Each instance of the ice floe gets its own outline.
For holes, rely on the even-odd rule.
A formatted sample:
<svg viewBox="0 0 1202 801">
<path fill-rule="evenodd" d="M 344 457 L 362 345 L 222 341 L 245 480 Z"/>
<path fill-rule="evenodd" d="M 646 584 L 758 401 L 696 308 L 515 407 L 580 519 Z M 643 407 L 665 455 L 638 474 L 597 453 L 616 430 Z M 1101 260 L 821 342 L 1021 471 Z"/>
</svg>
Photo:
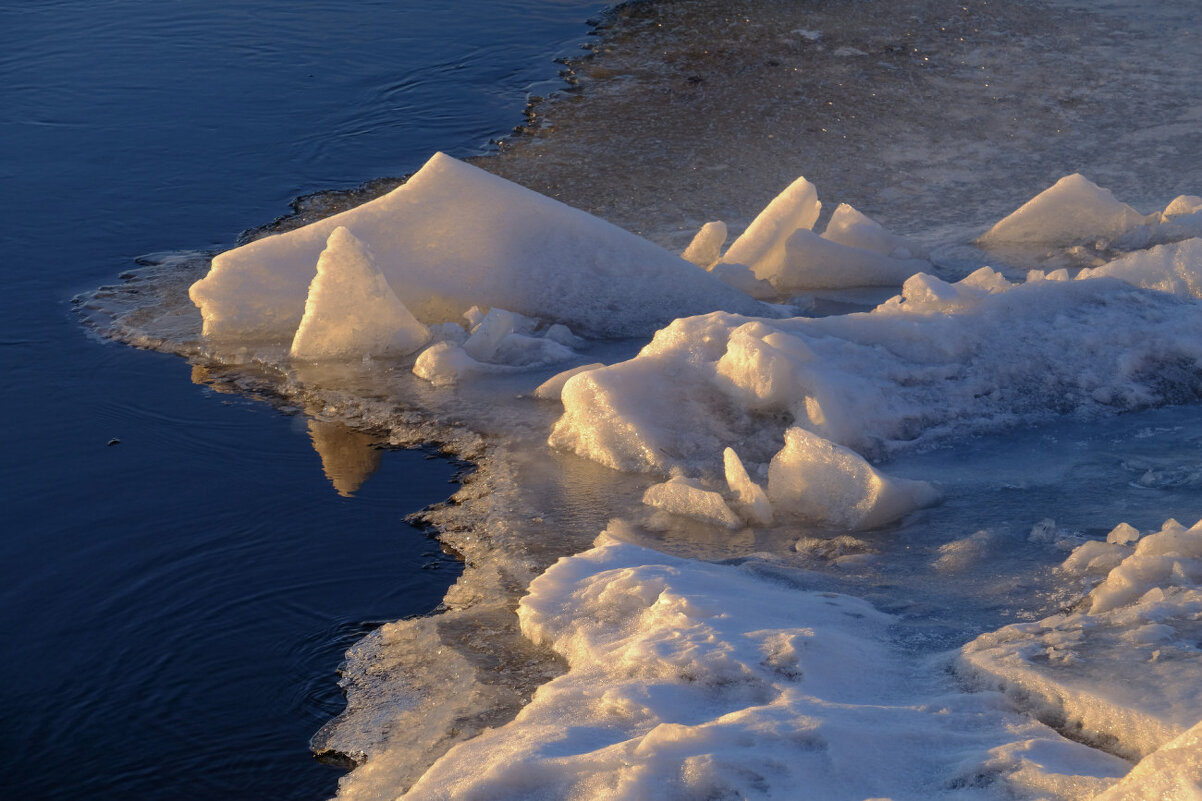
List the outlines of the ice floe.
<svg viewBox="0 0 1202 801">
<path fill-rule="evenodd" d="M 370 759 L 341 785 L 344 798 L 426 798 L 793 797 L 803 785 L 816 797 L 972 798 L 1131 799 L 1197 791 L 1202 531 L 1169 522 L 1150 534 L 1120 525 L 1103 541 L 1048 528 L 1046 550 L 1074 547 L 1054 577 L 1084 597 L 1059 615 L 1009 625 L 944 654 L 919 656 L 895 642 L 898 619 L 848 595 L 813 591 L 799 566 L 863 570 L 910 512 L 939 500 L 940 486 L 890 472 L 889 458 L 969 436 L 1068 417 L 1080 419 L 1202 399 L 1202 225 L 1202 199 L 1184 194 L 1160 211 L 1144 215 L 1079 176 L 1068 176 L 989 230 L 978 242 L 989 250 L 1020 244 L 1092 266 L 1076 272 L 1052 260 L 959 269 L 845 204 L 837 207 L 821 233 L 818 190 L 803 178 L 791 184 L 724 252 L 726 224 L 708 222 L 680 258 L 615 227 L 444 156 L 436 156 L 400 190 L 342 215 L 222 254 L 192 290 L 209 343 L 292 342 L 288 379 L 303 385 L 305 362 L 405 356 L 424 390 L 444 400 L 465 388 L 453 414 L 475 421 L 492 416 L 497 397 L 477 392 L 476 378 L 509 375 L 507 413 L 521 403 L 522 449 L 509 468 L 525 477 L 573 463 L 582 475 L 613 468 L 622 505 L 592 549 L 539 563 L 517 531 L 554 529 L 541 512 L 512 512 L 516 490 L 497 498 L 480 531 L 454 532 L 472 564 L 447 616 L 487 603 L 491 626 L 517 604 L 524 647 L 557 653 L 566 671 L 528 695 L 501 692 L 517 717 L 458 725 L 495 693 L 476 661 L 454 681 L 430 681 L 409 710 L 443 709 L 411 744 L 389 735 L 389 720 L 348 718 L 334 751 L 371 729 Z M 994 529 L 967 528 L 931 547 L 923 563 L 933 581 L 967 581 L 1012 543 Z M 796 293 L 876 285 L 896 287 L 896 296 L 849 314 L 781 319 L 787 309 L 752 299 L 791 300 Z M 779 550 L 721 564 L 678 558 L 630 543 L 650 540 L 645 529 Z M 387 638 L 455 648 L 422 623 L 394 624 L 351 659 L 372 693 L 372 651 Z M 610 360 L 599 340 L 639 336 L 634 343 Z M 507 538 L 508 553 L 484 541 Z"/>
<path fill-rule="evenodd" d="M 601 220 L 443 154 L 437 154 L 401 187 L 364 205 L 284 234 L 267 237 L 215 256 L 209 274 L 190 288 L 191 298 L 201 309 L 206 337 L 248 340 L 291 340 L 300 324 L 317 261 L 335 227 L 344 227 L 372 251 L 380 272 L 416 318 L 426 325 L 458 320 L 471 306 L 497 307 L 565 326 L 591 336 L 641 336 L 679 315 L 721 309 L 746 313 L 767 313 L 766 308 L 656 245 Z"/>
</svg>

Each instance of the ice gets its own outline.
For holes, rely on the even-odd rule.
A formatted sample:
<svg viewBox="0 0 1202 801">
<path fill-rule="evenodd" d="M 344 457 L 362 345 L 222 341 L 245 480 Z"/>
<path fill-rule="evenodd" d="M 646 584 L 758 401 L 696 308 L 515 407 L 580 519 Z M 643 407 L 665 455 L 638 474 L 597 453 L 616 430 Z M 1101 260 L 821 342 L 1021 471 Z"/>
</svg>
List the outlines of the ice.
<svg viewBox="0 0 1202 801">
<path fill-rule="evenodd" d="M 723 448 L 739 443 L 741 458 L 764 465 L 782 447 L 784 428 L 797 425 L 871 459 L 954 436 L 1046 420 L 1062 414 L 1084 415 L 1196 400 L 1202 390 L 1202 323 L 1192 299 L 1141 290 L 1111 279 L 1013 284 L 986 268 L 953 285 L 925 274 L 908 279 L 902 294 L 869 312 L 835 317 L 758 320 L 720 313 L 679 319 L 658 333 L 635 358 L 574 377 L 563 387 L 564 413 L 552 431 L 549 442 L 619 470 L 665 473 L 673 467 L 715 473 Z"/>
<path fill-rule="evenodd" d="M 556 374 L 539 385 L 534 392 L 535 397 L 547 400 L 560 400 L 563 388 L 567 380 L 580 373 L 606 366 L 603 363 L 592 363 L 574 367 Z"/>
<path fill-rule="evenodd" d="M 771 201 L 733 243 L 722 258 L 723 262 L 748 266 L 759 278 L 768 279 L 780 271 L 786 259 L 786 242 L 797 230 L 811 230 L 817 221 L 821 210 L 816 188 L 803 177 L 799 177 Z"/>
<path fill-rule="evenodd" d="M 766 526 L 772 522 L 772 509 L 765 490 L 750 478 L 741 460 L 733 448 L 727 447 L 723 453 L 725 478 L 729 489 L 751 522 Z"/>
<path fill-rule="evenodd" d="M 719 259 L 728 234 L 726 225 L 721 221 L 713 221 L 705 223 L 680 257 L 707 270 L 711 269 Z"/>
<path fill-rule="evenodd" d="M 1157 215 L 1144 215 L 1116 199 L 1110 190 L 1101 188 L 1080 174 L 1073 174 L 1064 177 L 989 229 L 979 240 L 985 245 L 1012 243 L 1039 243 L 1064 246 L 1103 240 L 1114 243 L 1144 226 L 1157 221 Z"/>
<path fill-rule="evenodd" d="M 934 502 L 938 497 L 937 491 L 925 482 L 892 478 L 873 468 L 858 454 L 801 428 L 793 427 L 784 432 L 785 446 L 772 458 L 769 468 L 767 494 L 775 513 L 796 515 L 810 521 L 841 529 L 852 530 L 870 529 L 892 522 L 916 509 Z"/>
<path fill-rule="evenodd" d="M 523 633 L 536 644 L 555 649 L 567 662 L 568 671 L 541 687 L 515 720 L 453 747 L 406 793 L 405 799 L 504 799 L 794 798 L 802 787 L 807 798 L 995 799 L 990 783 L 1026 768 L 1025 779 L 1100 790 L 1126 769 L 1126 763 L 1065 740 L 1046 728 L 1011 714 L 987 694 L 967 694 L 934 678 L 942 674 L 890 644 L 891 618 L 861 600 L 833 593 L 805 591 L 781 576 L 759 576 L 754 565 L 719 565 L 677 558 L 622 542 L 623 527 L 614 525 L 586 552 L 560 560 L 532 583 L 518 610 Z M 1017 739 L 1025 745 L 1005 757 L 1002 751 Z"/>
<path fill-rule="evenodd" d="M 295 358 L 311 360 L 357 358 L 365 356 L 403 356 L 422 348 L 430 338 L 429 330 L 413 317 L 378 270 L 372 254 L 346 227 L 338 226 L 332 231 L 316 265 L 316 273 L 309 287 L 303 314 L 291 346 L 291 355 Z"/>
<path fill-rule="evenodd" d="M 1117 528 L 1107 542 L 1093 541 L 1079 546 L 1059 569 L 1066 577 L 1096 584 L 1074 609 L 1031 623 L 1015 624 L 978 638 L 963 649 L 961 669 L 1007 691 L 1034 714 L 1104 749 L 1134 759 L 1146 758 L 1189 730 L 1202 716 L 1202 701 L 1196 691 L 1202 684 L 1202 652 L 1198 646 L 1202 616 L 1202 523 L 1188 529 L 1171 519 L 1157 531 L 1133 541 L 1129 526 Z M 1195 773 L 1198 757 L 1195 743 L 1190 751 Z"/>
<path fill-rule="evenodd" d="M 458 383 L 462 378 L 470 376 L 483 370 L 484 366 L 466 352 L 462 346 L 449 340 L 436 343 L 422 352 L 418 357 L 413 368 L 414 374 L 436 386 L 449 386 Z"/>
<path fill-rule="evenodd" d="M 473 325 L 469 338 L 462 345 L 464 351 L 473 358 L 479 361 L 490 361 L 496 353 L 503 339 L 515 333 L 518 321 L 517 316 L 505 309 L 493 308 L 486 315 Z"/>
<path fill-rule="evenodd" d="M 1120 781 L 1096 797 L 1093 801 L 1147 801 L 1151 799 L 1171 799 L 1175 801 L 1197 801 L 1202 798 L 1202 723 L 1198 723 L 1191 728 L 1143 759 Z"/>
<path fill-rule="evenodd" d="M 725 281 L 757 297 L 766 297 L 764 291 L 751 280 L 751 276 L 767 283 L 783 296 L 809 290 L 899 285 L 909 276 L 930 266 L 928 261 L 911 258 L 911 245 L 846 204 L 840 204 L 821 236 L 813 230 L 821 210 L 816 188 L 804 178 L 798 178 L 766 207 L 711 269 Z M 716 230 L 703 228 L 686 252 L 708 257 L 717 238 Z"/>
<path fill-rule="evenodd" d="M 928 253 L 926 248 L 904 237 L 894 234 L 875 221 L 846 203 L 840 203 L 835 209 L 822 234 L 823 238 L 835 243 L 849 247 L 873 252 L 898 259 L 926 258 Z"/>
<path fill-rule="evenodd" d="M 738 528 L 743 522 L 730 508 L 720 493 L 705 489 L 696 482 L 681 476 L 675 476 L 668 481 L 649 487 L 643 497 L 643 503 L 673 514 L 688 517 L 727 528 Z"/>
<path fill-rule="evenodd" d="M 1114 277 L 1136 286 L 1174 294 L 1202 297 L 1202 239 L 1192 238 L 1182 242 L 1162 245 L 1128 254 L 1097 268 L 1085 269 L 1078 273 L 1077 278 Z"/>
<path fill-rule="evenodd" d="M 645 334 L 679 314 L 723 309 L 745 313 L 768 313 L 768 309 L 687 262 L 624 230 L 442 154 L 436 154 L 405 184 L 381 198 L 294 231 L 264 238 L 214 257 L 210 273 L 191 287 L 190 296 L 202 312 L 205 337 L 226 340 L 291 340 L 299 326 L 317 261 L 334 229 L 343 226 L 374 253 L 379 270 L 416 318 L 426 325 L 456 320 L 472 306 L 498 307 L 553 323 L 560 323 L 588 336 L 625 336 Z"/>
</svg>

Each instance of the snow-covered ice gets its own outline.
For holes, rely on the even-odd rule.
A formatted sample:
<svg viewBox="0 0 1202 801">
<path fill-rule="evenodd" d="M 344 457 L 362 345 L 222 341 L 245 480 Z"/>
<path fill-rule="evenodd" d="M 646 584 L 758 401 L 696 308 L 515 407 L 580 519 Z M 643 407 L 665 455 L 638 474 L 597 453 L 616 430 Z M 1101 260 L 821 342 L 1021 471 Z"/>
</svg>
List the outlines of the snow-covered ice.
<svg viewBox="0 0 1202 801">
<path fill-rule="evenodd" d="M 964 528 L 959 492 L 1003 478 L 894 472 L 900 460 L 939 447 L 954 455 L 967 439 L 1071 421 L 1084 423 L 1202 399 L 1202 245 L 1189 235 L 1201 201 L 1186 195 L 1145 216 L 1077 175 L 1064 179 L 988 231 L 982 245 L 1034 245 L 1051 260 L 952 269 L 919 240 L 897 236 L 846 204 L 816 233 L 822 210 L 814 185 L 798 178 L 723 252 L 725 225 L 706 224 L 681 259 L 627 232 L 440 155 L 397 192 L 341 215 L 222 254 L 192 291 L 205 325 L 194 351 L 214 361 L 279 376 L 275 391 L 299 407 L 392 432 L 397 441 L 441 439 L 484 465 L 455 503 L 429 514 L 469 566 L 438 617 L 390 624 L 356 647 L 345 670 L 350 707 L 317 738 L 322 748 L 367 761 L 340 784 L 346 799 L 745 797 L 859 799 L 1137 798 L 1199 791 L 1202 529 L 1169 521 L 1153 532 L 1112 521 L 1108 536 L 1061 530 L 1049 521 L 1018 540 L 997 527 Z M 1010 584 L 1039 588 L 1018 604 L 1021 620 L 925 645 L 906 604 L 887 610 L 888 560 L 913 560 L 909 605 L 947 603 L 1018 550 L 1041 560 Z M 852 313 L 799 317 L 796 292 L 892 285 L 883 303 L 847 294 Z M 350 493 L 371 469 L 330 447 L 318 423 L 312 436 L 339 491 Z M 962 521 L 921 546 L 908 541 L 932 519 Z M 1132 459 L 1135 492 L 1166 485 Z M 1085 246 L 1091 266 L 1080 270 L 1070 265 Z"/>
<path fill-rule="evenodd" d="M 381 198 L 294 231 L 267 237 L 214 257 L 211 272 L 191 288 L 190 295 L 202 312 L 206 337 L 230 340 L 291 340 L 299 326 L 318 259 L 335 227 L 344 227 L 374 253 L 377 267 L 413 315 L 426 325 L 458 320 L 471 306 L 498 307 L 597 336 L 644 335 L 679 314 L 723 308 L 742 313 L 766 313 L 766 308 L 681 259 L 612 225 L 443 154 L 437 154 L 405 184 Z"/>
</svg>

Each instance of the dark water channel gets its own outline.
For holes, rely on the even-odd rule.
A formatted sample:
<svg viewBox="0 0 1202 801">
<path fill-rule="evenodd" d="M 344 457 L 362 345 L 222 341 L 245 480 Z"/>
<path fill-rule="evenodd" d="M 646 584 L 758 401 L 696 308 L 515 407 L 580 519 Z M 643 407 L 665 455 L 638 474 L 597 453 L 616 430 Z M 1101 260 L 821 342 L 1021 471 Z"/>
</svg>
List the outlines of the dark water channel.
<svg viewBox="0 0 1202 801">
<path fill-rule="evenodd" d="M 278 217 L 295 195 L 413 171 L 435 150 L 470 156 L 518 123 L 527 92 L 543 92 L 557 80 L 554 56 L 575 53 L 599 4 L 572 0 L 463 1 L 426 6 L 415 2 L 146 0 L 32 1 L 0 3 L 0 372 L 3 377 L 0 621 L 4 651 L 0 669 L 0 797 L 28 799 L 306 799 L 330 796 L 340 772 L 310 758 L 306 739 L 341 706 L 334 673 L 342 651 L 376 622 L 430 611 L 458 568 L 403 518 L 450 493 L 454 466 L 421 452 L 383 452 L 377 473 L 351 495 L 339 494 L 327 476 L 332 452 L 370 452 L 338 430 L 311 431 L 306 420 L 195 384 L 182 360 L 94 340 L 70 311 L 72 295 L 112 281 L 141 255 L 165 250 L 227 248 L 241 230 Z"/>
</svg>

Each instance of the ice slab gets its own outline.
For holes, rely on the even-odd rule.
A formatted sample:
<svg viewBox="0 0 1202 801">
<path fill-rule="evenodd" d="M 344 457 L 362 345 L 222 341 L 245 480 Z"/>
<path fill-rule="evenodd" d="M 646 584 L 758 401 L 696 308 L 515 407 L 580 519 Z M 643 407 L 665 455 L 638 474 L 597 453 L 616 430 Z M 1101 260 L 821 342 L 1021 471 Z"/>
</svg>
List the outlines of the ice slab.
<svg viewBox="0 0 1202 801">
<path fill-rule="evenodd" d="M 1063 246 L 1100 240 L 1115 242 L 1143 226 L 1157 222 L 1159 215 L 1143 215 L 1128 205 L 1116 199 L 1111 191 L 1098 186 L 1080 174 L 1073 174 L 1064 177 L 990 228 L 979 240 L 984 245 L 1015 243 L 1038 243 Z"/>
<path fill-rule="evenodd" d="M 890 477 L 875 469 L 856 453 L 801 428 L 793 427 L 784 432 L 785 445 L 772 459 L 769 467 L 767 495 L 775 515 L 792 514 L 817 523 L 849 530 L 871 529 L 892 522 L 913 511 L 938 499 L 938 493 L 929 483 Z"/>
<path fill-rule="evenodd" d="M 804 178 L 798 178 L 769 204 L 710 269 L 729 283 L 757 297 L 766 296 L 751 278 L 768 283 L 779 295 L 787 296 L 801 291 L 899 285 L 910 275 L 930 267 L 929 261 L 910 257 L 921 249 L 888 231 L 847 204 L 840 204 L 821 236 L 813 230 L 822 208 L 815 187 Z M 718 234 L 710 223 L 700 231 L 686 252 L 686 257 L 708 258 Z"/>
<path fill-rule="evenodd" d="M 335 227 L 344 227 L 371 250 L 381 273 L 417 319 L 426 324 L 456 320 L 472 306 L 499 307 L 550 322 L 558 322 L 588 336 L 615 337 L 645 334 L 676 316 L 720 309 L 753 314 L 771 311 L 688 262 L 627 231 L 443 154 L 437 154 L 405 184 L 381 198 L 303 228 L 259 240 L 216 256 L 208 275 L 193 285 L 189 295 L 202 312 L 206 337 L 241 340 L 291 340 L 299 326 L 317 261 Z"/>
<path fill-rule="evenodd" d="M 316 273 L 309 287 L 303 314 L 291 346 L 291 355 L 296 358 L 311 360 L 357 358 L 365 356 L 404 356 L 424 346 L 430 338 L 429 330 L 411 314 L 376 267 L 375 260 L 368 248 L 344 227 L 340 225 L 332 231 L 316 264 Z"/>
<path fill-rule="evenodd" d="M 1012 625 L 978 638 L 963 648 L 961 669 L 1009 692 L 1036 715 L 1106 749 L 1133 759 L 1147 758 L 1202 720 L 1202 702 L 1196 690 L 1202 683 L 1202 524 L 1187 529 L 1171 519 L 1158 531 L 1132 542 L 1124 528 L 1107 542 L 1088 542 L 1077 548 L 1060 569 L 1067 578 L 1097 582 L 1076 609 L 1035 622 Z"/>
<path fill-rule="evenodd" d="M 1078 273 L 1077 278 L 1114 277 L 1136 286 L 1174 294 L 1202 297 L 1202 239 L 1192 238 L 1182 242 L 1160 245 L 1128 254 L 1099 267 L 1084 269 Z"/>
</svg>

